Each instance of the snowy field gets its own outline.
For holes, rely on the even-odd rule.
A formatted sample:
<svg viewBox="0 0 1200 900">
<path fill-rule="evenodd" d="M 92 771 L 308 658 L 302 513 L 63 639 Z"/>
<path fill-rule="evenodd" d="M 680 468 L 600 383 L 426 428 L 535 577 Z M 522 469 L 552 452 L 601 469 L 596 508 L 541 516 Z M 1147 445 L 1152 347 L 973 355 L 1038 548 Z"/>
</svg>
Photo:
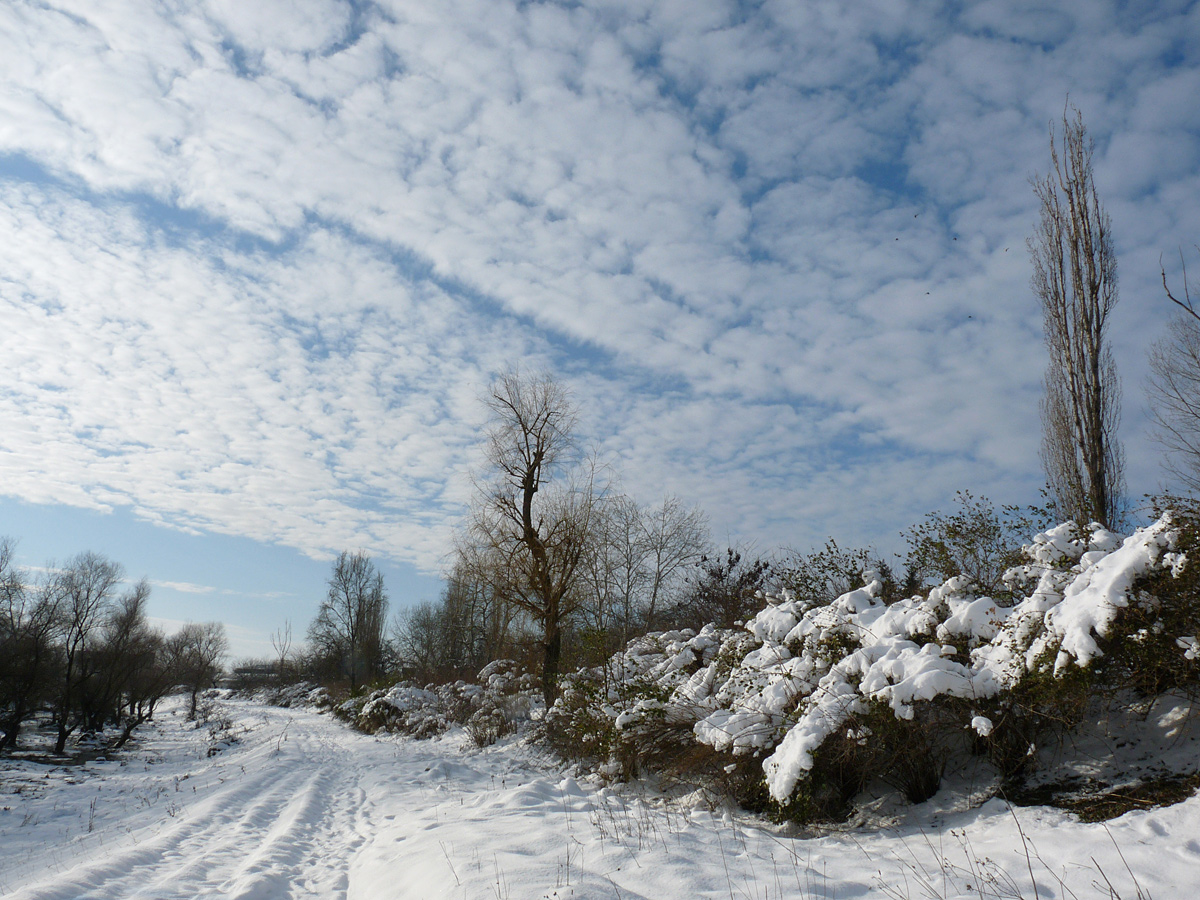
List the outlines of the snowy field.
<svg viewBox="0 0 1200 900">
<path fill-rule="evenodd" d="M 1125 815 L 1106 824 L 1086 825 L 1055 809 L 1009 807 L 996 799 L 968 812 L 939 809 L 937 797 L 889 828 L 805 837 L 739 813 L 712 809 L 695 796 L 665 798 L 639 786 L 612 787 L 573 778 L 518 740 L 477 751 L 459 731 L 435 741 L 366 736 L 315 712 L 220 701 L 221 734 L 186 726 L 179 707 L 170 703 L 123 753 L 68 767 L 0 760 L 0 896 L 16 898 L 324 898 L 762 898 L 1112 898 L 1192 898 L 1200 896 L 1200 799 Z"/>
</svg>

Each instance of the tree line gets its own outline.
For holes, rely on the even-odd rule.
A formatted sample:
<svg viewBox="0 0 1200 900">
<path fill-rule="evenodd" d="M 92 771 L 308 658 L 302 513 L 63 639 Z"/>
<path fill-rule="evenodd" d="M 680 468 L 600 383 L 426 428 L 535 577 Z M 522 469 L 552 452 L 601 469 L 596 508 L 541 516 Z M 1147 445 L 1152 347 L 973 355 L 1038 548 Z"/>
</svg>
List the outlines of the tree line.
<svg viewBox="0 0 1200 900">
<path fill-rule="evenodd" d="M 189 717 L 195 718 L 200 693 L 216 681 L 228 645 L 221 623 L 186 624 L 170 637 L 149 623 L 146 608 L 151 588 L 144 579 L 126 587 L 122 566 L 96 553 L 81 553 L 60 567 L 50 565 L 36 575 L 14 564 L 14 539 L 0 539 L 0 749 L 16 749 L 23 727 L 37 717 L 48 716 L 54 732 L 54 753 L 64 754 L 69 737 L 78 732 L 99 732 L 112 725 L 118 729 L 115 746 L 123 746 L 137 727 L 152 717 L 159 701 L 174 689 L 183 688 L 189 694 Z"/>
<path fill-rule="evenodd" d="M 509 657 L 536 669 L 543 664 L 548 640 L 557 639 L 556 662 L 572 667 L 598 662 L 637 634 L 680 621 L 683 598 L 711 553 L 707 520 L 701 511 L 669 496 L 649 507 L 618 493 L 593 492 L 586 504 L 578 496 L 576 512 L 586 509 L 586 521 L 575 521 L 571 537 L 563 520 L 542 528 L 558 530 L 547 556 L 552 557 L 563 586 L 544 612 L 537 592 L 516 582 L 517 570 L 495 568 L 496 550 L 470 543 L 465 532 L 455 546 L 444 590 L 438 600 L 419 603 L 388 616 L 388 598 L 381 575 L 366 552 L 344 552 L 332 563 L 325 596 L 307 630 L 307 646 L 292 651 L 287 628 L 275 636 L 276 658 L 268 663 L 274 677 L 282 676 L 343 683 L 352 692 L 377 679 L 404 676 L 425 683 L 471 678 L 489 662 Z M 575 543 L 569 572 L 557 556 Z M 737 573 L 714 569 L 712 577 L 719 581 Z M 733 590 L 742 593 L 752 590 L 749 583 Z M 742 554 L 732 550 L 740 572 Z M 712 586 L 695 588 L 712 593 Z M 265 660 L 256 669 L 268 668 Z"/>
</svg>

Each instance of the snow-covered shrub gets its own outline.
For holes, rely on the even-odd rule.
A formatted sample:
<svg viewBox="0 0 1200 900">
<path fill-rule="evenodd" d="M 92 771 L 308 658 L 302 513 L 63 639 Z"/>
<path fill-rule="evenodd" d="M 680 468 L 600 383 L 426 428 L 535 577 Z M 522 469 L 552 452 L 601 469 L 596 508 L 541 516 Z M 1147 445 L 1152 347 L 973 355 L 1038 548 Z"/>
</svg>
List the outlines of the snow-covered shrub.
<svg viewBox="0 0 1200 900">
<path fill-rule="evenodd" d="M 785 802 L 813 766 L 813 750 L 876 704 L 889 705 L 898 720 L 914 720 L 914 703 L 935 701 L 944 706 L 954 701 L 965 710 L 1031 688 L 1047 693 L 1046 707 L 1061 702 L 1047 685 L 1063 684 L 1069 697 L 1077 696 L 1070 673 L 1086 669 L 1104 653 L 1098 642 L 1107 638 L 1129 604 L 1135 579 L 1158 569 L 1176 570 L 1178 561 L 1171 549 L 1177 534 L 1168 516 L 1124 539 L 1094 525 L 1083 534 L 1068 524 L 1040 534 L 1026 550 L 1028 563 L 1004 576 L 1019 601 L 1009 608 L 972 594 L 967 579 L 953 578 L 927 596 L 883 607 L 845 596 L 827 610 L 815 610 L 800 618 L 783 642 L 808 629 L 827 627 L 841 616 L 860 636 L 862 646 L 834 664 L 811 691 L 799 684 L 794 723 L 763 764 L 774 799 Z M 1005 739 L 988 717 L 976 714 L 965 721 L 987 742 Z"/>
<path fill-rule="evenodd" d="M 1150 698 L 1169 691 L 1200 697 L 1200 671 L 1195 650 L 1195 636 L 1200 629 L 1200 549 L 1200 510 L 1196 503 L 1172 498 L 1171 522 L 1174 538 L 1169 550 L 1163 552 L 1160 563 L 1139 576 L 1130 588 L 1128 605 L 1098 643 L 1104 654 L 1096 663 L 1106 682 L 1127 687 L 1143 698 Z"/>
<path fill-rule="evenodd" d="M 514 660 L 502 659 L 488 664 L 477 674 L 482 691 L 472 697 L 473 710 L 466 720 L 466 731 L 480 748 L 494 744 L 500 737 L 515 732 L 519 723 L 529 719 L 538 689 L 537 681 L 531 674 L 522 672 L 521 668 Z"/>
<path fill-rule="evenodd" d="M 389 688 L 343 704 L 342 713 L 360 729 L 369 732 L 388 731 L 424 738 L 443 733 L 454 725 L 464 725 L 477 744 L 484 746 L 513 731 L 520 720 L 528 719 L 537 689 L 536 679 L 521 672 L 517 664 L 510 660 L 500 660 L 491 663 L 479 672 L 478 683 L 459 681 L 448 684 L 419 687 L 408 682 L 401 682 Z"/>
<path fill-rule="evenodd" d="M 250 696 L 255 701 L 284 708 L 314 707 L 319 709 L 332 707 L 332 699 L 327 688 L 306 681 L 275 687 L 266 687 L 255 690 Z"/>
<path fill-rule="evenodd" d="M 709 624 L 698 633 L 690 629 L 649 634 L 631 641 L 625 650 L 613 656 L 604 666 L 579 672 L 567 680 L 563 693 L 548 714 L 544 734 L 553 748 L 568 759 L 595 763 L 609 776 L 628 778 L 644 770 L 694 785 L 718 782 L 736 796 L 749 800 L 757 786 L 746 775 L 746 766 L 727 752 L 696 742 L 693 729 L 697 720 L 710 710 L 687 701 L 692 691 L 705 689 L 693 683 L 698 672 L 724 679 L 736 668 L 754 640 L 742 630 L 719 629 Z"/>
<path fill-rule="evenodd" d="M 1189 592 L 1179 524 L 1169 515 L 1123 539 L 1097 526 L 1082 530 L 1068 524 L 1042 532 L 1023 551 L 1024 562 L 1003 574 L 1005 602 L 978 593 L 974 578 L 956 575 L 922 595 L 887 604 L 881 579 L 867 572 L 866 585 L 819 606 L 784 593 L 773 598 L 743 629 L 672 632 L 637 639 L 604 667 L 575 678 L 551 714 L 577 756 L 590 755 L 626 772 L 630 753 L 646 761 L 656 756 L 668 730 L 676 759 L 687 755 L 678 735 L 685 730 L 719 757 L 757 760 L 772 802 L 806 817 L 833 814 L 873 775 L 892 782 L 912 800 L 925 799 L 937 789 L 947 759 L 970 750 L 988 753 L 1005 776 L 1019 772 L 1046 731 L 1075 723 L 1100 676 L 1134 671 L 1128 644 L 1174 646 L 1179 665 L 1193 665 L 1195 642 L 1179 641 L 1200 632 L 1200 623 L 1163 625 L 1163 591 Z"/>
<path fill-rule="evenodd" d="M 356 727 L 368 733 L 387 731 L 405 734 L 419 738 L 431 737 L 446 731 L 453 722 L 447 710 L 454 705 L 447 702 L 453 689 L 464 684 L 442 686 L 445 690 L 439 691 L 433 687 L 423 689 L 405 681 L 385 690 L 376 691 L 365 697 L 356 710 L 345 710 L 353 713 L 352 720 Z"/>
</svg>

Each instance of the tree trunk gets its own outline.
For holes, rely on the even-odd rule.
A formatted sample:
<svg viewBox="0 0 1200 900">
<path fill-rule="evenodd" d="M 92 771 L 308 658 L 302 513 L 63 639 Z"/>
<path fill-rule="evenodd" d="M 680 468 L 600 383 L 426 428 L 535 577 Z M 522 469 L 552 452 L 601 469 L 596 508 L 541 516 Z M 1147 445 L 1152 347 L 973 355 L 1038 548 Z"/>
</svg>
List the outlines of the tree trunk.
<svg viewBox="0 0 1200 900">
<path fill-rule="evenodd" d="M 562 642 L 562 634 L 557 622 L 546 624 L 546 637 L 543 645 L 544 653 L 542 677 L 543 697 L 547 711 L 551 708 L 557 697 L 559 672 Z"/>
<path fill-rule="evenodd" d="M 3 727 L 4 731 L 3 738 L 0 742 L 0 748 L 16 749 L 20 730 L 21 719 L 15 716 L 4 723 Z"/>
</svg>

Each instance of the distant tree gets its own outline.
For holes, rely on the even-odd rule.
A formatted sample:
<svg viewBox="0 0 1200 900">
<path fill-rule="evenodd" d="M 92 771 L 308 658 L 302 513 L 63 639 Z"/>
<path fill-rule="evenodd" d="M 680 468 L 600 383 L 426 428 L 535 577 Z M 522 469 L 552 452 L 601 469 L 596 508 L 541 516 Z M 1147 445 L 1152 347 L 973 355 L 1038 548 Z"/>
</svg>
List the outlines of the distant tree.
<svg viewBox="0 0 1200 900">
<path fill-rule="evenodd" d="M 103 621 L 82 662 L 79 698 L 80 711 L 86 728 L 97 732 L 110 722 L 120 722 L 138 669 L 147 663 L 143 651 L 152 631 L 146 617 L 146 606 L 150 593 L 149 583 L 144 578 L 109 606 Z"/>
<path fill-rule="evenodd" d="M 179 683 L 183 684 L 189 693 L 188 720 L 196 719 L 200 693 L 214 685 L 222 670 L 222 661 L 227 652 L 228 646 L 224 624 L 217 622 L 187 623 L 166 641 L 166 654 L 169 669 Z"/>
<path fill-rule="evenodd" d="M 524 634 L 518 626 L 525 615 L 516 606 L 497 597 L 486 584 L 473 580 L 462 567 L 456 565 L 451 571 L 438 601 L 421 603 L 398 611 L 393 622 L 391 636 L 399 666 L 410 671 L 411 676 L 424 683 L 452 681 L 459 678 L 472 677 L 489 662 L 518 655 L 517 645 Z"/>
<path fill-rule="evenodd" d="M 352 692 L 363 682 L 381 674 L 384 656 L 384 637 L 388 603 L 382 576 L 376 569 L 369 556 L 361 551 L 352 554 L 344 550 L 335 562 L 327 586 L 326 597 L 308 631 L 308 639 L 318 653 L 336 661 L 341 673 L 349 679 Z"/>
<path fill-rule="evenodd" d="M 688 507 L 677 497 L 668 494 L 659 505 L 643 509 L 642 526 L 647 554 L 646 564 L 649 574 L 649 584 L 642 616 L 645 624 L 652 627 L 657 620 L 660 603 L 680 586 L 688 569 L 710 551 L 709 523 L 703 511 L 696 507 Z"/>
<path fill-rule="evenodd" d="M 175 674 L 170 667 L 171 662 L 166 641 L 162 633 L 155 629 L 148 629 L 139 633 L 128 649 L 127 658 L 131 661 L 124 696 L 125 706 L 121 733 L 114 746 L 119 748 L 127 742 L 135 729 L 147 720 L 152 719 L 158 702 L 175 687 Z"/>
<path fill-rule="evenodd" d="M 292 630 L 290 621 L 285 621 L 284 626 L 276 630 L 272 635 L 272 646 L 275 652 L 276 671 L 278 679 L 281 683 L 286 680 L 288 668 L 288 662 L 292 646 Z"/>
<path fill-rule="evenodd" d="M 456 541 L 456 559 L 471 581 L 483 585 L 494 595 L 526 612 L 538 624 L 541 639 L 543 695 L 548 708 L 557 696 L 564 626 L 578 607 L 581 597 L 576 589 L 582 566 L 594 538 L 600 492 L 596 487 L 594 466 L 571 466 L 576 449 L 573 433 L 577 414 L 566 389 L 549 375 L 525 376 L 513 371 L 501 375 L 492 385 L 486 402 L 492 416 L 487 431 L 487 473 L 479 482 L 467 525 Z"/>
<path fill-rule="evenodd" d="M 1039 226 L 1027 242 L 1034 268 L 1032 286 L 1042 305 L 1045 339 L 1050 359 L 1046 374 L 1042 414 L 1043 432 L 1042 459 L 1052 494 L 1060 510 L 1082 525 L 1094 520 L 1112 529 L 1120 517 L 1124 456 L 1116 434 L 1120 418 L 1120 385 L 1107 334 L 1110 314 L 1117 301 L 1117 270 L 1109 217 L 1100 204 L 1093 180 L 1092 163 L 1093 143 L 1087 136 L 1081 114 L 1076 110 L 1073 117 L 1063 114 L 1061 158 L 1052 128 L 1050 139 L 1052 172 L 1032 182 L 1041 207 Z"/>
<path fill-rule="evenodd" d="M 98 730 L 108 722 L 120 725 L 121 732 L 114 746 L 121 747 L 128 741 L 135 729 L 152 717 L 157 704 L 176 684 L 175 673 L 170 670 L 165 637 L 149 624 L 145 610 L 151 590 L 144 578 L 116 601 L 104 625 L 92 657 L 93 674 L 85 688 L 87 725 Z"/>
<path fill-rule="evenodd" d="M 648 587 L 647 561 L 649 550 L 643 525 L 643 509 L 628 496 L 617 494 L 608 497 L 597 505 L 593 539 L 580 567 L 578 590 L 581 594 L 574 642 L 586 644 L 586 651 L 572 662 L 578 665 L 594 665 L 625 643 L 636 626 L 639 604 Z"/>
<path fill-rule="evenodd" d="M 1200 315 L 1194 305 L 1187 279 L 1186 264 L 1181 256 L 1183 266 L 1182 299 L 1176 297 L 1168 284 L 1165 269 L 1162 270 L 1163 287 L 1169 300 L 1177 305 L 1184 313 L 1171 322 L 1168 335 L 1154 345 L 1150 353 L 1151 376 L 1146 387 L 1155 426 L 1155 437 L 1168 453 L 1164 464 L 1190 491 L 1200 491 Z"/>
<path fill-rule="evenodd" d="M 642 506 L 626 495 L 612 495 L 597 507 L 596 526 L 590 551 L 581 567 L 581 589 L 585 595 L 580 605 L 581 623 L 590 634 L 604 637 L 597 655 L 606 656 L 637 634 L 655 626 L 661 602 L 680 586 L 688 566 L 695 563 L 709 548 L 707 519 L 700 509 L 686 507 L 678 497 L 668 496 L 655 506 Z M 581 662 L 592 664 L 600 660 L 589 658 Z"/>
</svg>

